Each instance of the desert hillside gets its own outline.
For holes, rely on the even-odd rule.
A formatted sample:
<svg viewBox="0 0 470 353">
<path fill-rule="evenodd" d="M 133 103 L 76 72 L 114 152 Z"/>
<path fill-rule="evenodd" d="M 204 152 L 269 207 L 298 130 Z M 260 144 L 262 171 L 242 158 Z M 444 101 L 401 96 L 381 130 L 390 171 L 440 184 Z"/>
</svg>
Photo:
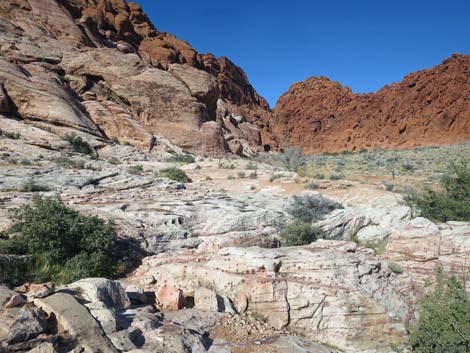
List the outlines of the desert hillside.
<svg viewBox="0 0 470 353">
<path fill-rule="evenodd" d="M 470 140 L 470 56 L 455 54 L 433 68 L 412 73 L 406 76 L 401 82 L 385 86 L 376 93 L 362 94 L 354 94 L 350 89 L 324 77 L 313 77 L 305 81 L 292 85 L 288 92 L 279 98 L 275 110 L 275 130 L 282 144 L 300 146 L 310 153 L 325 152 L 358 151 L 363 148 L 367 149 L 386 148 L 392 149 L 451 144 Z"/>
</svg>

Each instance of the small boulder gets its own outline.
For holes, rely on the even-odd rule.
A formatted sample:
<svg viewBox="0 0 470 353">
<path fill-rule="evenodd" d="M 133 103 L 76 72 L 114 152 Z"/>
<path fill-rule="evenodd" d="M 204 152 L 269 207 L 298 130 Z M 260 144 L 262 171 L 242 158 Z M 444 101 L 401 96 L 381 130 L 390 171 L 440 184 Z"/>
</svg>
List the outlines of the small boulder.
<svg viewBox="0 0 470 353">
<path fill-rule="evenodd" d="M 195 308 L 200 310 L 207 311 L 211 311 L 216 312 L 220 310 L 219 299 L 216 293 L 209 289 L 203 287 L 199 287 L 195 289 L 194 296 L 194 302 Z"/>
<path fill-rule="evenodd" d="M 48 283 L 38 284 L 34 283 L 22 285 L 18 290 L 19 291 L 26 294 L 28 298 L 44 298 L 54 293 L 55 291 L 55 287 L 54 283 L 50 282 L 46 282 Z"/>
<path fill-rule="evenodd" d="M 168 310 L 177 310 L 181 309 L 184 305 L 184 298 L 182 290 L 172 286 L 166 284 L 160 288 L 157 294 L 158 301 L 162 308 Z"/>
<path fill-rule="evenodd" d="M 124 53 L 128 54 L 133 53 L 135 53 L 135 50 L 133 46 L 126 42 L 121 41 L 117 43 L 117 49 Z"/>
<path fill-rule="evenodd" d="M 53 344 L 48 342 L 44 342 L 38 346 L 27 352 L 30 353 L 55 353 L 57 352 Z"/>
<path fill-rule="evenodd" d="M 25 298 L 20 294 L 14 294 L 4 306 L 6 308 L 11 308 L 19 306 L 25 304 L 26 302 Z"/>
<path fill-rule="evenodd" d="M 241 292 L 237 292 L 234 297 L 233 303 L 236 311 L 240 314 L 244 313 L 248 308 L 248 299 L 245 293 Z"/>
<path fill-rule="evenodd" d="M 14 322 L 10 327 L 7 342 L 11 344 L 27 341 L 36 337 L 41 334 L 46 332 L 48 325 L 45 313 L 41 310 L 37 308 L 26 308 L 19 311 Z"/>
</svg>

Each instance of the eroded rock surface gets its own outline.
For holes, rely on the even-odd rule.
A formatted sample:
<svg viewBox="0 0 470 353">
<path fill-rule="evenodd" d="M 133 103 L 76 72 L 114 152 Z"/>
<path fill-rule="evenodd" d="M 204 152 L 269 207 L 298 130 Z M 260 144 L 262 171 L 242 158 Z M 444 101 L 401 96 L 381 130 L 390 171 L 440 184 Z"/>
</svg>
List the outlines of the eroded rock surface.
<svg viewBox="0 0 470 353">
<path fill-rule="evenodd" d="M 313 77 L 303 82 L 294 84 L 278 101 L 275 109 L 276 123 L 274 128 L 283 144 L 300 146 L 310 153 L 315 152 L 353 150 L 381 148 L 408 148 L 417 146 L 440 145 L 468 141 L 470 134 L 469 98 L 470 88 L 467 78 L 470 72 L 470 55 L 455 54 L 435 67 L 409 74 L 400 82 L 385 86 L 375 93 L 355 94 L 348 88 L 325 77 Z"/>
</svg>

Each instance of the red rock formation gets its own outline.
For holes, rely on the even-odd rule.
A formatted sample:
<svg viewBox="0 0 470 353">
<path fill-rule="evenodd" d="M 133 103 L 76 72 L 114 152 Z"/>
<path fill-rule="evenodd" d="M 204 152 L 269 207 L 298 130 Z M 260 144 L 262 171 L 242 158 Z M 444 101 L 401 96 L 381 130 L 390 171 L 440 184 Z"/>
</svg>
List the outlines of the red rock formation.
<svg viewBox="0 0 470 353">
<path fill-rule="evenodd" d="M 262 141 L 256 138 L 261 129 L 267 130 L 262 120 L 272 114 L 268 105 L 254 90 L 243 71 L 225 58 L 217 59 L 211 55 L 201 55 L 187 43 L 168 33 L 158 32 L 139 5 L 120 0 L 13 0 L 8 2 L 0 1 L 0 112 L 7 117 L 15 116 L 34 123 L 51 124 L 88 133 L 100 138 L 117 138 L 147 151 L 155 136 L 165 138 L 184 149 L 198 154 L 221 154 L 230 151 L 248 155 L 262 149 Z M 224 126 L 224 118 L 243 115 L 243 121 L 247 121 L 243 130 L 235 124 L 229 129 Z M 233 132 L 239 140 L 229 144 L 227 138 L 233 138 Z M 226 107 L 222 115 L 218 105 Z"/>
<path fill-rule="evenodd" d="M 309 153 L 328 151 L 335 151 L 382 148 L 409 148 L 417 146 L 438 145 L 470 141 L 470 55 L 455 54 L 438 66 L 410 74 L 401 82 L 385 86 L 376 93 L 362 94 L 354 94 L 350 89 L 324 77 L 313 77 L 303 82 L 295 84 L 278 100 L 275 111 L 275 130 L 283 144 L 301 146 Z"/>
</svg>

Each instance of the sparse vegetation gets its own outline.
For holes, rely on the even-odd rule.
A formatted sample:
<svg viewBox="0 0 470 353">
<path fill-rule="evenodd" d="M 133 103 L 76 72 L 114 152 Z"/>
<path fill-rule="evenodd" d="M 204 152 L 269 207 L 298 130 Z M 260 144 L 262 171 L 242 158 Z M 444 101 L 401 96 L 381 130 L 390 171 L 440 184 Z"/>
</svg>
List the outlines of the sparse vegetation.
<svg viewBox="0 0 470 353">
<path fill-rule="evenodd" d="M 303 196 L 294 195 L 293 200 L 289 207 L 287 208 L 287 212 L 295 218 L 304 222 L 313 222 L 321 220 L 324 216 L 336 209 L 343 208 L 343 207 L 340 203 L 324 198 L 322 195 L 316 194 L 301 195 Z"/>
<path fill-rule="evenodd" d="M 287 225 L 282 231 L 281 236 L 284 246 L 299 246 L 309 244 L 315 241 L 323 236 L 321 229 L 301 220 L 297 220 Z"/>
<path fill-rule="evenodd" d="M 53 159 L 53 160 L 56 164 L 58 166 L 69 169 L 85 169 L 85 162 L 83 161 L 77 160 L 63 156 L 62 157 L 58 157 Z"/>
<path fill-rule="evenodd" d="M 86 277 L 113 276 L 117 268 L 116 245 L 115 235 L 112 223 L 106 222 L 94 216 L 85 216 L 65 206 L 58 196 L 46 198 L 35 196 L 32 203 L 16 209 L 12 212 L 11 217 L 13 224 L 9 229 L 0 234 L 0 254 L 29 255 L 30 257 L 21 274 L 15 272 L 14 277 L 6 273 L 0 273 L 4 280 L 12 282 L 33 281 L 41 282 L 52 280 L 62 283 L 66 283 Z"/>
<path fill-rule="evenodd" d="M 440 269 L 436 275 L 437 282 L 434 291 L 426 295 L 420 302 L 421 309 L 417 323 L 410 328 L 410 337 L 409 341 L 414 353 L 442 353 L 446 352 L 459 353 L 466 353 L 470 352 L 470 302 L 463 283 L 453 277 L 445 279 Z"/>
<path fill-rule="evenodd" d="M 166 162 L 171 162 L 175 163 L 186 164 L 195 163 L 195 159 L 192 155 L 186 154 L 180 154 L 178 155 L 174 155 L 166 159 Z"/>
<path fill-rule="evenodd" d="M 470 221 L 470 164 L 465 161 L 451 163 L 448 168 L 448 173 L 444 175 L 441 182 L 444 191 L 440 192 L 427 188 L 421 193 L 412 193 L 406 197 L 407 201 L 410 205 L 414 206 L 420 211 L 421 215 L 434 221 L 440 222 L 453 221 Z"/>
<path fill-rule="evenodd" d="M 246 177 L 246 173 L 242 171 L 241 171 L 239 172 L 238 173 L 238 177 L 241 179 Z"/>
<path fill-rule="evenodd" d="M 143 166 L 141 165 L 132 165 L 128 167 L 127 170 L 128 173 L 134 175 L 141 175 L 143 172 Z"/>
<path fill-rule="evenodd" d="M 257 170 L 258 168 L 256 164 L 250 161 L 247 165 L 246 168 L 248 170 Z"/>
<path fill-rule="evenodd" d="M 389 270 L 396 274 L 400 274 L 404 273 L 404 270 L 402 266 L 401 266 L 397 263 L 392 261 L 388 263 Z"/>
<path fill-rule="evenodd" d="M 23 184 L 20 190 L 22 192 L 43 192 L 50 191 L 50 189 L 49 187 L 44 185 L 38 184 L 32 179 L 30 179 Z"/>
<path fill-rule="evenodd" d="M 302 149 L 295 147 L 291 146 L 286 148 L 283 152 L 277 156 L 278 161 L 282 164 L 283 167 L 290 171 L 297 172 L 301 167 L 305 165 L 306 161 L 306 158 Z"/>
<path fill-rule="evenodd" d="M 21 137 L 21 135 L 20 134 L 15 132 L 11 132 L 3 131 L 2 134 L 4 136 L 7 138 L 12 139 L 20 139 Z"/>
<path fill-rule="evenodd" d="M 312 181 L 310 181 L 306 184 L 306 188 L 311 190 L 315 190 L 319 188 L 318 184 Z"/>
<path fill-rule="evenodd" d="M 254 172 L 250 173 L 249 178 L 252 179 L 257 179 L 258 177 L 258 176 L 256 171 L 252 171 Z"/>
<path fill-rule="evenodd" d="M 92 147 L 85 141 L 79 136 L 74 133 L 70 133 L 65 134 L 64 138 L 72 147 L 75 152 L 90 155 L 94 154 L 94 151 Z"/>
<path fill-rule="evenodd" d="M 177 182 L 186 183 L 191 182 L 191 180 L 183 170 L 177 168 L 171 167 L 173 168 L 166 168 L 159 171 L 158 174 L 159 177 L 162 177 L 177 181 Z"/>
<path fill-rule="evenodd" d="M 275 174 L 273 175 L 269 178 L 270 183 L 271 182 L 273 182 L 275 180 L 282 178 L 282 175 L 279 174 Z"/>
</svg>

